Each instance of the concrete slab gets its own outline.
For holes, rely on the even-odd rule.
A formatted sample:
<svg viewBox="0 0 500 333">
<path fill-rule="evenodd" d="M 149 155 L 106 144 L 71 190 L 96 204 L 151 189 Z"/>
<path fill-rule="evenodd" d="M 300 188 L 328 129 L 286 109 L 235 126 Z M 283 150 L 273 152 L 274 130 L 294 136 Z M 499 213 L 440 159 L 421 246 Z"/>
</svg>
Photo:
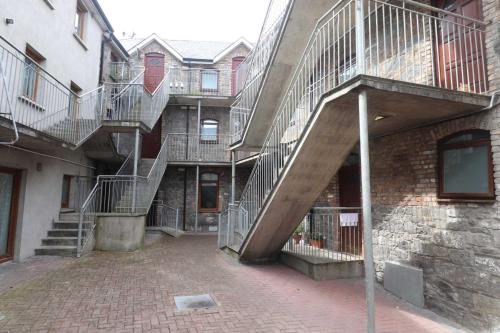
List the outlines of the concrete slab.
<svg viewBox="0 0 500 333">
<path fill-rule="evenodd" d="M 396 296 L 416 306 L 420 307 L 424 307 L 424 292 L 423 271 L 422 269 L 396 262 L 385 262 L 384 275 L 384 288 Z"/>
<path fill-rule="evenodd" d="M 125 252 L 138 250 L 143 248 L 144 244 L 145 228 L 145 222 L 146 216 L 118 216 L 99 216 L 97 220 L 95 234 L 95 249 L 103 251 L 112 251 Z"/>
</svg>

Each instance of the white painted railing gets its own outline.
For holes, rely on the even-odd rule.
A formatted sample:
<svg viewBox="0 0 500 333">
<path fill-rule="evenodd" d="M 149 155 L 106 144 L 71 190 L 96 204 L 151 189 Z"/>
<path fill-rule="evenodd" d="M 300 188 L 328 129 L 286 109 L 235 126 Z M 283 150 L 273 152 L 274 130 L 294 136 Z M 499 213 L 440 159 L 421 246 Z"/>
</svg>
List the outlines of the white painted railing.
<svg viewBox="0 0 500 333">
<path fill-rule="evenodd" d="M 179 224 L 179 209 L 166 205 L 163 201 L 159 200 L 154 200 L 146 218 L 146 228 L 149 230 L 160 230 L 165 232 L 171 235 L 176 237 L 180 235 Z"/>
<path fill-rule="evenodd" d="M 212 135 L 204 135 L 180 133 L 168 133 L 166 136 L 166 140 L 168 147 L 167 160 L 170 162 L 230 162 L 231 155 L 229 150 L 229 146 L 231 142 L 231 136 L 222 134 Z"/>
<path fill-rule="evenodd" d="M 310 213 L 306 215 L 301 223 L 294 232 L 287 243 L 283 247 L 282 251 L 300 255 L 332 260 L 337 261 L 346 261 L 363 260 L 363 243 L 362 239 L 363 231 L 361 207 L 318 207 L 312 209 Z"/>
<path fill-rule="evenodd" d="M 448 45 L 444 51 L 440 48 L 434 49 L 435 41 L 440 39 L 435 33 L 436 27 L 440 27 L 440 37 L 444 36 L 443 29 L 448 32 L 454 31 L 457 40 L 471 40 L 476 42 L 466 42 L 464 46 L 480 44 L 484 37 L 484 23 L 410 1 L 403 1 L 400 6 L 376 0 L 350 0 L 339 2 L 319 20 L 278 110 L 248 181 L 242 193 L 239 209 L 247 212 L 248 228 L 245 232 L 245 236 L 256 221 L 281 176 L 307 127 L 310 119 L 323 95 L 359 74 L 365 74 L 442 88 L 454 89 L 485 94 L 487 87 L 484 74 L 478 77 L 485 67 L 485 60 L 481 46 L 472 50 L 476 56 L 471 58 L 461 55 L 461 51 Z M 357 2 L 366 8 L 366 16 L 358 21 L 354 15 Z M 455 59 L 454 67 L 444 67 L 440 70 L 436 64 L 440 59 Z M 360 65 L 357 61 L 357 44 L 363 54 L 361 58 L 366 61 Z M 461 71 L 465 74 L 467 68 L 473 68 L 468 75 L 460 76 Z M 362 43 L 355 36 L 364 36 Z M 440 71 L 448 73 L 440 76 Z M 450 39 L 443 39 L 448 44 Z"/>
</svg>

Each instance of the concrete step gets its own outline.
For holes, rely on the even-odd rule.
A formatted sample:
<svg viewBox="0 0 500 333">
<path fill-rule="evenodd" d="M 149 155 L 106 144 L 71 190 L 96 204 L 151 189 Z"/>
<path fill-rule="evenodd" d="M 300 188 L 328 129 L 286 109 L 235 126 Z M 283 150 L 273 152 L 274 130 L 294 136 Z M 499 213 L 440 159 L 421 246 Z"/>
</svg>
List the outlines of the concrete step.
<svg viewBox="0 0 500 333">
<path fill-rule="evenodd" d="M 76 246 L 65 246 L 59 245 L 61 246 L 43 246 L 39 249 L 35 249 L 35 254 L 38 255 L 47 255 L 68 256 L 75 256 L 76 254 Z"/>
<path fill-rule="evenodd" d="M 44 239 L 42 239 L 42 246 L 76 246 L 78 238 L 76 237 L 48 237 Z"/>
<path fill-rule="evenodd" d="M 48 231 L 48 237 L 78 237 L 78 229 L 53 229 Z M 82 231 L 82 235 L 84 235 L 86 231 Z"/>
<path fill-rule="evenodd" d="M 74 221 L 55 221 L 53 224 L 53 228 L 56 229 L 78 229 L 79 223 L 80 222 Z M 83 223 L 83 229 L 87 229 L 90 228 L 90 223 Z"/>
<path fill-rule="evenodd" d="M 79 220 L 79 213 L 75 212 L 69 212 L 67 213 L 60 213 L 59 216 L 59 221 L 67 221 L 78 222 Z"/>
</svg>

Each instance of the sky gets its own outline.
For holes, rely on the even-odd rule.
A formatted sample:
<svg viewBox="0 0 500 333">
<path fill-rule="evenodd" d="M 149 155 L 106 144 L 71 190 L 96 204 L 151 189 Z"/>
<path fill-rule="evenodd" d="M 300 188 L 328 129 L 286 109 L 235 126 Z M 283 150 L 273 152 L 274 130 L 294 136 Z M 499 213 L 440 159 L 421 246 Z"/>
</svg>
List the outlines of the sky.
<svg viewBox="0 0 500 333">
<path fill-rule="evenodd" d="M 241 37 L 245 37 L 251 42 L 256 42 L 270 0 L 137 0 L 99 0 L 100 4 L 114 29 L 117 38 L 123 38 L 123 32 L 129 35 L 134 32 L 137 37 L 147 37 L 153 32 L 166 39 L 222 41 L 233 41 Z"/>
</svg>

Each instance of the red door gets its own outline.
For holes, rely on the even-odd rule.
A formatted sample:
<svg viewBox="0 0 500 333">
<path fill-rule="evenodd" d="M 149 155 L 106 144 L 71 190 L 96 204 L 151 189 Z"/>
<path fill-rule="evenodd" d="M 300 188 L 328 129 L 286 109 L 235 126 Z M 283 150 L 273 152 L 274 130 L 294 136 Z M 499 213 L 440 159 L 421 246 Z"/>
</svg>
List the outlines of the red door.
<svg viewBox="0 0 500 333">
<path fill-rule="evenodd" d="M 343 166 L 338 172 L 339 190 L 339 203 L 341 207 L 361 207 L 360 174 L 359 165 Z M 362 223 L 361 214 L 359 214 L 357 226 L 341 226 L 339 222 L 338 231 L 338 250 L 341 252 L 345 252 L 355 254 L 362 254 Z M 360 213 L 360 210 L 345 210 L 340 213 Z"/>
<path fill-rule="evenodd" d="M 161 148 L 161 130 L 162 118 L 160 117 L 150 133 L 146 133 L 143 137 L 142 142 L 142 147 L 141 158 L 156 158 Z"/>
<path fill-rule="evenodd" d="M 458 90 L 476 92 L 488 90 L 486 69 L 483 65 L 484 51 L 484 37 L 481 31 L 475 28 L 475 23 L 469 20 L 465 20 L 449 15 L 439 14 L 442 20 L 438 21 L 437 35 L 438 45 L 436 48 L 435 64 L 438 69 L 436 75 L 441 87 Z M 482 15 L 481 0 L 435 0 L 433 5 L 444 10 L 478 20 L 482 20 Z"/>
<path fill-rule="evenodd" d="M 163 54 L 157 53 L 149 53 L 145 55 L 144 61 L 145 63 L 144 82 L 145 88 L 151 93 L 153 93 L 161 82 L 163 80 L 164 76 L 165 58 Z"/>
<path fill-rule="evenodd" d="M 236 71 L 240 64 L 244 61 L 245 57 L 234 57 L 232 60 L 232 96 L 234 96 L 238 93 L 237 88 L 237 78 Z M 239 78 L 239 80 L 238 80 L 240 84 L 243 84 L 242 80 L 244 80 L 244 78 Z"/>
</svg>

